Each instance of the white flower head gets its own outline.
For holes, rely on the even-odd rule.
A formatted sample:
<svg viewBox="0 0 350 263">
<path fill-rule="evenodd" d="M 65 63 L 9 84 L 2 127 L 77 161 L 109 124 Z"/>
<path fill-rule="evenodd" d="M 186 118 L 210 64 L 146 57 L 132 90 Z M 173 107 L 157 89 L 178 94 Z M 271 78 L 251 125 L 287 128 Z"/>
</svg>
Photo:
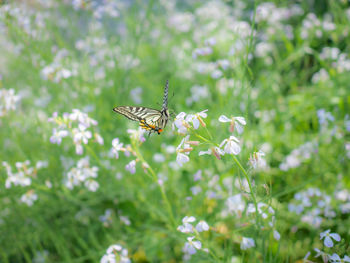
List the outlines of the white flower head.
<svg viewBox="0 0 350 263">
<path fill-rule="evenodd" d="M 241 149 L 240 144 L 239 146 L 239 141 L 235 136 L 231 136 L 227 139 L 223 140 L 220 146 L 221 148 L 224 144 L 225 145 L 224 150 L 226 153 L 231 154 L 238 155 L 240 153 Z"/>
<path fill-rule="evenodd" d="M 203 118 L 206 118 L 207 116 L 206 112 L 209 110 L 207 109 L 193 115 L 189 115 L 186 117 L 186 121 L 188 122 L 192 122 L 194 130 L 199 128 L 199 125 L 202 125 L 204 127 L 206 126 L 205 121 L 204 123 Z"/>
<path fill-rule="evenodd" d="M 242 240 L 240 247 L 242 250 L 246 250 L 252 247 L 255 247 L 255 243 L 254 239 L 245 237 L 243 237 Z"/>
<path fill-rule="evenodd" d="M 123 143 L 119 142 L 119 138 L 116 138 L 112 140 L 112 147 L 111 152 L 115 157 L 117 160 L 119 157 L 119 150 L 120 152 L 123 148 Z"/>
<path fill-rule="evenodd" d="M 246 122 L 244 117 L 231 117 L 231 119 L 224 115 L 222 115 L 219 117 L 219 121 L 222 122 L 229 122 L 230 124 L 230 132 L 234 132 L 235 128 L 237 130 L 238 134 L 241 134 L 243 131 L 243 126 L 246 125 Z"/>
<path fill-rule="evenodd" d="M 225 155 L 225 152 L 220 148 L 215 146 L 210 148 L 206 151 L 201 151 L 199 152 L 199 156 L 204 155 L 213 155 L 219 160 L 221 159 L 221 155 Z"/>
<path fill-rule="evenodd" d="M 176 127 L 178 129 L 178 133 L 181 134 L 187 134 L 187 132 L 190 127 L 189 123 L 185 120 L 186 113 L 185 112 L 181 112 L 176 116 L 172 125 L 173 130 L 175 130 Z"/>
<path fill-rule="evenodd" d="M 197 250 L 201 249 L 202 245 L 200 241 L 193 241 L 195 237 L 193 236 L 191 237 L 187 237 L 187 241 L 189 241 L 185 243 L 183 250 L 183 252 L 191 255 L 195 254 L 197 251 Z"/>
<path fill-rule="evenodd" d="M 209 226 L 205 221 L 201 220 L 196 226 L 196 230 L 199 232 L 207 231 L 209 230 Z"/>
</svg>

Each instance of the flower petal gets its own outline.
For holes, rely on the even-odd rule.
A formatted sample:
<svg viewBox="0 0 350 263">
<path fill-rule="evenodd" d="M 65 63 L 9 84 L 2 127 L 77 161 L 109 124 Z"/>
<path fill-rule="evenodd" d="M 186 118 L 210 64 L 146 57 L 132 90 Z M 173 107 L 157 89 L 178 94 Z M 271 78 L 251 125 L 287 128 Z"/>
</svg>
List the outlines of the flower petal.
<svg viewBox="0 0 350 263">
<path fill-rule="evenodd" d="M 340 235 L 336 233 L 331 233 L 330 235 L 334 240 L 339 242 L 341 239 Z"/>
<path fill-rule="evenodd" d="M 231 119 L 230 119 L 224 115 L 221 115 L 218 120 L 220 121 L 218 122 L 231 122 Z"/>
<path fill-rule="evenodd" d="M 333 243 L 332 239 L 328 236 L 326 236 L 324 240 L 324 245 L 328 247 L 333 247 Z"/>
</svg>

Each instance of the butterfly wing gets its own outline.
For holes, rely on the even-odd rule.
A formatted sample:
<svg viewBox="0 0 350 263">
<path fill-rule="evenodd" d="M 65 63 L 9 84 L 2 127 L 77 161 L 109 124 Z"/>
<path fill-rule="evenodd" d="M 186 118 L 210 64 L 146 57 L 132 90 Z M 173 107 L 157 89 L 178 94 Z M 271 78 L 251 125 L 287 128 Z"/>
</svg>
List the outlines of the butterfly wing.
<svg viewBox="0 0 350 263">
<path fill-rule="evenodd" d="M 143 107 L 121 106 L 113 108 L 113 110 L 118 113 L 121 114 L 129 119 L 134 121 L 138 121 L 141 127 L 142 128 L 152 132 L 158 132 L 159 134 L 159 125 L 158 120 L 162 117 L 162 113 L 159 111 L 154 109 Z"/>
<path fill-rule="evenodd" d="M 164 90 L 162 109 L 161 111 L 155 109 L 144 107 L 125 106 L 121 106 L 113 108 L 113 112 L 114 111 L 124 116 L 133 121 L 138 121 L 141 128 L 148 130 L 150 133 L 153 132 L 161 133 L 167 124 L 169 117 L 169 112 L 167 107 L 168 101 L 168 79 L 167 81 Z"/>
<path fill-rule="evenodd" d="M 149 118 L 155 121 L 159 118 L 161 114 L 160 111 L 154 109 L 143 107 L 124 106 L 121 106 L 113 108 L 113 111 L 123 115 L 129 119 L 135 121 L 140 121 L 144 119 L 148 119 Z"/>
</svg>

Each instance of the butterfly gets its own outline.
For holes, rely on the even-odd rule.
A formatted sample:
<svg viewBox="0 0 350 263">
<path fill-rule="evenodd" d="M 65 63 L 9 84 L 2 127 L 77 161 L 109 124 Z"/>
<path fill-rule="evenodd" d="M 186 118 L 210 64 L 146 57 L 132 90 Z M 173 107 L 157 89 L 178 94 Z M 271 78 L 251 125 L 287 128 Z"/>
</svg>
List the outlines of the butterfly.
<svg viewBox="0 0 350 263">
<path fill-rule="evenodd" d="M 120 106 L 113 108 L 113 111 L 122 115 L 123 115 L 129 119 L 134 121 L 138 121 L 141 128 L 145 129 L 145 130 L 149 131 L 149 135 L 153 132 L 157 132 L 159 135 L 163 131 L 166 126 L 169 119 L 169 113 L 167 105 L 168 103 L 168 79 L 165 86 L 164 92 L 162 108 L 160 111 L 155 109 L 145 107 L 129 106 Z"/>
</svg>

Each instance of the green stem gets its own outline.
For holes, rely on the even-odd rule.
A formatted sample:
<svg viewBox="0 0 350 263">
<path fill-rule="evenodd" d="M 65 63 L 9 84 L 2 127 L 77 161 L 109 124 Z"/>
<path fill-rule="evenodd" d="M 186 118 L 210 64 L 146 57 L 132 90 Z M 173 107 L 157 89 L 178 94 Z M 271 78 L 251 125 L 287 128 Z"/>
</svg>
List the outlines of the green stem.
<svg viewBox="0 0 350 263">
<path fill-rule="evenodd" d="M 251 182 L 248 174 L 244 168 L 236 157 L 237 156 L 232 155 L 235 162 L 243 173 L 248 183 L 250 191 L 250 193 L 252 197 L 256 211 L 256 218 L 257 224 L 260 231 L 260 215 L 258 209 L 258 207 L 255 195 L 254 195 Z"/>
<path fill-rule="evenodd" d="M 146 163 L 147 164 L 147 168 L 151 175 L 151 177 L 155 183 L 159 186 L 162 198 L 166 205 L 167 210 L 170 218 L 171 224 L 170 229 L 174 229 L 172 228 L 176 227 L 176 221 L 175 221 L 171 205 L 166 195 L 164 188 L 164 186 L 159 184 L 158 182 L 158 178 L 156 174 L 150 165 L 144 160 L 143 156 L 140 152 L 137 144 L 133 142 L 133 147 L 135 150 L 137 157 L 138 158 L 139 158 L 142 163 Z"/>
</svg>

